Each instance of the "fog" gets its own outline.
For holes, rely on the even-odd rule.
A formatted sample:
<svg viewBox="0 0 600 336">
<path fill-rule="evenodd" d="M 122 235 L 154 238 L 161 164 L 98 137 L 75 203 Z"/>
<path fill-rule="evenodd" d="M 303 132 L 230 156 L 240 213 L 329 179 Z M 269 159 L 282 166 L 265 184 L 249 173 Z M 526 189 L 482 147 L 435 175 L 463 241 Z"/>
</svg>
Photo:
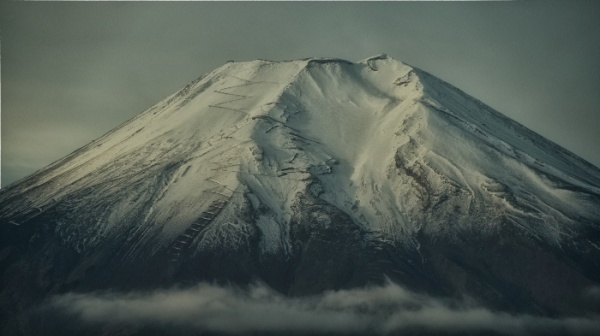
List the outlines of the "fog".
<svg viewBox="0 0 600 336">
<path fill-rule="evenodd" d="M 286 297 L 260 284 L 254 284 L 244 289 L 230 286 L 221 286 L 203 283 L 190 288 L 178 288 L 142 293 L 106 293 L 79 294 L 71 293 L 54 297 L 46 306 L 46 311 L 52 311 L 84 325 L 109 325 L 120 327 L 168 327 L 177 330 L 194 330 L 223 333 L 270 332 L 307 332 L 388 334 L 408 330 L 421 333 L 436 332 L 464 333 L 468 332 L 497 333 L 504 335 L 555 334 L 588 335 L 600 333 L 600 321 L 596 318 L 577 318 L 555 319 L 525 315 L 514 315 L 488 310 L 469 300 L 453 300 L 436 298 L 415 293 L 388 281 L 385 285 L 358 289 L 331 291 L 308 297 Z"/>
</svg>

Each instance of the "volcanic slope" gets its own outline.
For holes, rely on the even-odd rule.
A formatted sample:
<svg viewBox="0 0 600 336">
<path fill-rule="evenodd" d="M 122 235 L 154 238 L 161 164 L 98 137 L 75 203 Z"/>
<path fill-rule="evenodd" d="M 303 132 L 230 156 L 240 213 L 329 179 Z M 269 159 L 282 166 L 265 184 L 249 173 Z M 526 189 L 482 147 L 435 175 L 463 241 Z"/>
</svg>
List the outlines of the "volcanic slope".
<svg viewBox="0 0 600 336">
<path fill-rule="evenodd" d="M 586 290 L 600 284 L 600 171 L 580 158 L 504 116 L 456 88 L 419 69 L 382 55 L 356 63 L 335 59 L 309 59 L 279 62 L 264 61 L 230 62 L 201 77 L 129 121 L 63 159 L 2 190 L 0 197 L 2 282 L 5 301 L 24 309 L 46 295 L 65 291 L 110 288 L 135 289 L 212 279 L 246 283 L 258 278 L 285 294 L 299 295 L 382 282 L 385 276 L 410 288 L 441 295 L 470 296 L 490 306 L 511 311 L 525 311 L 546 314 L 580 314 L 588 308 L 579 303 Z"/>
</svg>

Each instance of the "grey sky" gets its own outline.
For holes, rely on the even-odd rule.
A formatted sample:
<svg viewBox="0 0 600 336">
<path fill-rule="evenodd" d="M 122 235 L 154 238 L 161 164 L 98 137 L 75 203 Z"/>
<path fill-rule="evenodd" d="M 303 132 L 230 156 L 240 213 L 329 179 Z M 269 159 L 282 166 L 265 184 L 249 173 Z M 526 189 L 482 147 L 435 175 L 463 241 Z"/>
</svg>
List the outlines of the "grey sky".
<svg viewBox="0 0 600 336">
<path fill-rule="evenodd" d="M 56 2 L 5 2 L 0 4 L 0 32 L 2 47 L 2 186 L 7 185 L 64 156 L 147 108 L 200 75 L 221 65 L 228 60 L 270 59 L 275 60 L 331 56 L 357 61 L 382 52 L 428 71 L 460 88 L 510 117 L 600 167 L 600 29 L 600 1 L 524 1 L 520 2 L 456 2 L 306 3 L 290 2 L 280 3 L 180 2 L 176 3 Z"/>
</svg>

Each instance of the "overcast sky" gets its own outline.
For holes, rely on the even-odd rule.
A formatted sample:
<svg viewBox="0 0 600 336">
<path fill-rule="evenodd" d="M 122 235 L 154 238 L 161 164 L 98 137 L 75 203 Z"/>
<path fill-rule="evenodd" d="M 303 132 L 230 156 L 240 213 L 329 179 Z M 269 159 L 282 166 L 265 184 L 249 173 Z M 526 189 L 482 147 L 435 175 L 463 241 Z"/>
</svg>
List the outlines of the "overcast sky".
<svg viewBox="0 0 600 336">
<path fill-rule="evenodd" d="M 309 57 L 336 57 L 357 61 L 382 52 L 425 70 L 451 83 L 510 117 L 600 167 L 600 36 L 600 1 L 523 1 L 519 2 L 465 2 L 297 3 L 163 2 L 159 3 L 71 2 L 4 2 L 0 4 L 2 95 L 2 186 L 7 185 L 68 154 L 152 105 L 200 75 L 230 60 L 272 59 L 279 60 Z"/>
</svg>

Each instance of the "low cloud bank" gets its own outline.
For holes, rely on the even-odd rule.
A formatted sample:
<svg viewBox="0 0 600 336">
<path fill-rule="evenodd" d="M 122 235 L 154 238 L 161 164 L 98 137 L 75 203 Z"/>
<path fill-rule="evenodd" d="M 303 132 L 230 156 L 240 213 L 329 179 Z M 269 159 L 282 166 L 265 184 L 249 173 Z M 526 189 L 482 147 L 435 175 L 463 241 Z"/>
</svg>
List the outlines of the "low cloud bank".
<svg viewBox="0 0 600 336">
<path fill-rule="evenodd" d="M 388 283 L 384 286 L 326 292 L 320 295 L 300 298 L 286 297 L 262 285 L 253 285 L 246 289 L 218 286 L 203 283 L 191 288 L 166 290 L 147 293 L 70 294 L 54 297 L 47 307 L 65 316 L 74 317 L 84 324 L 96 323 L 141 326 L 156 325 L 225 333 L 264 332 L 297 332 L 366 333 L 385 334 L 406 330 L 428 332 L 441 332 L 460 333 L 469 332 L 496 333 L 510 335 L 553 334 L 591 335 L 600 333 L 600 323 L 598 319 L 578 318 L 556 319 L 493 312 L 480 307 L 467 306 L 413 293 L 393 283 Z"/>
</svg>

